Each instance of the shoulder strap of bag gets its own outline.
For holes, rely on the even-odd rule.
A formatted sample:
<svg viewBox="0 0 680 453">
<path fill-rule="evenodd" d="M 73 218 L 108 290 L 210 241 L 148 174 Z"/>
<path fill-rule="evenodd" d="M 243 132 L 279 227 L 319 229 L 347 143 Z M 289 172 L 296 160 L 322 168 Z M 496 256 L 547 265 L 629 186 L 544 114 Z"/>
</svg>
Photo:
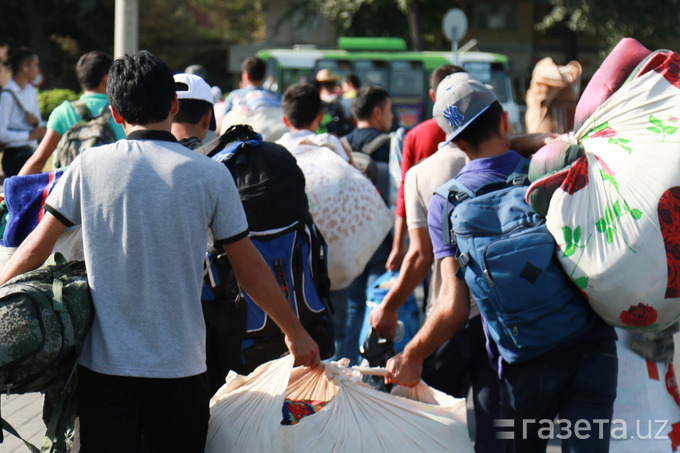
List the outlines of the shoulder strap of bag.
<svg viewBox="0 0 680 453">
<path fill-rule="evenodd" d="M 376 151 L 385 143 L 392 138 L 390 134 L 383 133 L 379 135 L 362 147 L 361 152 L 362 152 L 370 156 Z"/>
<path fill-rule="evenodd" d="M 4 89 L 3 92 L 8 92 L 13 98 L 16 103 L 20 108 L 20 109 L 26 113 L 27 111 L 25 107 L 23 105 L 18 98 L 17 94 L 12 90 L 8 89 Z"/>
<path fill-rule="evenodd" d="M 6 431 L 17 438 L 21 440 L 31 453 L 40 453 L 40 450 L 35 446 L 22 437 L 5 419 L 0 418 L 0 423 L 1 429 Z M 4 439 L 0 438 L 0 442 Z"/>
<path fill-rule="evenodd" d="M 94 118 L 93 117 L 89 109 L 85 103 L 81 100 L 77 100 L 75 101 L 70 101 L 70 104 L 77 114 L 84 120 L 88 121 Z"/>
<path fill-rule="evenodd" d="M 453 178 L 436 190 L 435 194 L 444 198 L 447 202 L 444 203 L 442 215 L 442 237 L 444 245 L 451 245 L 455 240 L 451 230 L 451 224 L 448 212 L 449 203 L 455 206 L 467 199 L 475 197 L 475 193 L 457 179 Z"/>
<path fill-rule="evenodd" d="M 257 146 L 263 142 L 262 135 L 253 131 L 252 127 L 245 125 L 233 125 L 220 136 L 197 148 L 194 151 L 212 158 L 221 162 L 225 162 L 235 154 L 245 142 L 253 146 Z"/>
</svg>

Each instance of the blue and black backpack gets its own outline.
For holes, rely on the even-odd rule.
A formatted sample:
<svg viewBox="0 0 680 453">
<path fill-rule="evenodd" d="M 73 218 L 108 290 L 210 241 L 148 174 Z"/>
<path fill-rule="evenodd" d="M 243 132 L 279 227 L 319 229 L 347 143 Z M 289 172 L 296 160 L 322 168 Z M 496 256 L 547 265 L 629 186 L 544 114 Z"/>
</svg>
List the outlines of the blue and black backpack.
<svg viewBox="0 0 680 453">
<path fill-rule="evenodd" d="M 546 352 L 581 334 L 594 324 L 595 316 L 586 301 L 561 267 L 556 254 L 557 246 L 542 217 L 529 206 L 525 199 L 528 182 L 529 159 L 522 158 L 514 171 L 506 180 L 484 185 L 474 192 L 454 178 L 435 191 L 456 207 L 449 217 L 446 202 L 442 219 L 444 245 L 456 243 L 458 248 L 456 257 L 460 265 L 458 277 L 465 279 L 487 323 L 488 329 L 502 356 L 509 363 L 524 361 Z"/>
<path fill-rule="evenodd" d="M 254 132 L 250 126 L 236 125 L 214 140 L 195 150 L 223 163 L 234 177 L 248 222 L 251 240 L 269 266 L 284 295 L 291 305 L 301 323 L 319 346 L 322 360 L 334 354 L 334 337 L 330 300 L 330 282 L 327 269 L 327 245 L 309 213 L 304 176 L 295 159 L 286 148 L 272 142 L 263 142 L 261 135 Z M 272 319 L 239 287 L 227 257 L 221 247 L 211 247 L 206 255 L 205 272 L 202 300 L 208 331 L 208 373 L 214 386 L 221 386 L 229 369 L 246 375 L 260 364 L 279 357 L 287 351 L 282 332 Z"/>
</svg>

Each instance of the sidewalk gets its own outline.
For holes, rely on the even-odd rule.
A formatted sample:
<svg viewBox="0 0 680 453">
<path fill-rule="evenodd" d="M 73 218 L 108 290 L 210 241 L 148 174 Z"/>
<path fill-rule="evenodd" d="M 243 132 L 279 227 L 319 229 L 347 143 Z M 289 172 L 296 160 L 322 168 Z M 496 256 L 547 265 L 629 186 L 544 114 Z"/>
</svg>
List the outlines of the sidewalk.
<svg viewBox="0 0 680 453">
<path fill-rule="evenodd" d="M 21 395 L 13 395 L 8 398 L 4 395 L 0 395 L 0 412 L 3 418 L 9 422 L 25 439 L 39 447 L 45 432 L 45 428 L 41 417 L 43 395 L 36 393 Z M 0 446 L 0 453 L 25 453 L 29 451 L 21 441 L 5 432 L 5 441 Z M 675 339 L 676 344 L 674 362 L 676 366 L 680 366 L 680 334 L 676 334 Z M 474 417 L 471 406 L 470 398 L 468 398 L 468 424 L 474 437 Z M 559 453 L 561 449 L 557 440 L 551 440 L 546 453 Z"/>
<path fill-rule="evenodd" d="M 22 395 L 12 395 L 8 397 L 4 395 L 0 395 L 0 412 L 3 418 L 9 422 L 24 438 L 39 448 L 42 444 L 43 437 L 45 433 L 45 426 L 42 420 L 42 408 L 43 398 L 41 393 L 31 393 Z M 1 453 L 25 453 L 29 451 L 25 445 L 18 439 L 5 431 L 4 433 L 5 440 L 0 446 Z"/>
<path fill-rule="evenodd" d="M 2 417 L 6 419 L 24 438 L 38 447 L 42 444 L 42 439 L 45 432 L 45 428 L 41 418 L 42 402 L 42 394 L 34 393 L 22 395 L 13 395 L 8 398 L 2 396 L 1 409 Z M 21 441 L 5 432 L 5 439 L 4 443 L 0 444 L 0 452 L 5 453 L 26 453 L 29 451 Z M 470 400 L 468 398 L 468 423 L 471 431 L 471 435 L 474 435 L 474 416 Z M 551 441 L 548 448 L 547 453 L 559 453 L 561 450 L 557 441 Z"/>
</svg>

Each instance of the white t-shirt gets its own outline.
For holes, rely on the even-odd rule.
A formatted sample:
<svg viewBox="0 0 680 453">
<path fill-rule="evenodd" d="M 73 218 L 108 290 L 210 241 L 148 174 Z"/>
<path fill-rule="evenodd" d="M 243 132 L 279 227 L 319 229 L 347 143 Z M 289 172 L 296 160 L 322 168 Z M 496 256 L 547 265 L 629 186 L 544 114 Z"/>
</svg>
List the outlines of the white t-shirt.
<svg viewBox="0 0 680 453">
<path fill-rule="evenodd" d="M 63 222 L 82 225 L 83 244 L 89 282 L 95 307 L 95 319 L 80 356 L 80 363 L 96 372 L 113 375 L 162 378 L 175 378 L 195 375 L 205 371 L 205 327 L 200 300 L 204 256 L 209 228 L 220 242 L 234 241 L 247 236 L 247 223 L 234 181 L 225 166 L 178 144 L 168 131 L 137 131 L 116 143 L 86 150 L 72 162 L 46 201 L 47 209 Z"/>
<path fill-rule="evenodd" d="M 410 169 L 405 175 L 404 188 L 404 198 L 408 230 L 428 227 L 427 217 L 430 200 L 435 190 L 458 174 L 468 161 L 466 154 L 453 144 L 448 144 L 437 151 L 431 156 L 421 161 Z M 439 298 L 442 281 L 439 259 L 434 259 L 428 297 L 426 304 L 426 315 L 430 313 Z M 472 298 L 469 319 L 480 313 L 476 304 Z"/>
</svg>

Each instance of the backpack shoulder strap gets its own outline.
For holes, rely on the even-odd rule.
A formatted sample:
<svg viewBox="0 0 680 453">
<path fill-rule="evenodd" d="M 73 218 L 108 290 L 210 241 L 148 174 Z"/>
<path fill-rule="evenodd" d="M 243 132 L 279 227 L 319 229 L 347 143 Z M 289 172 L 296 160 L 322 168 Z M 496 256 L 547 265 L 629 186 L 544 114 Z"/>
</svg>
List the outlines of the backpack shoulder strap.
<svg viewBox="0 0 680 453">
<path fill-rule="evenodd" d="M 89 109 L 85 103 L 81 100 L 77 100 L 75 101 L 70 101 L 70 104 L 77 114 L 84 120 L 88 121 L 92 119 L 93 117 Z"/>
<path fill-rule="evenodd" d="M 257 133 L 248 125 L 233 125 L 225 133 L 209 142 L 195 149 L 194 151 L 212 158 L 217 161 L 224 162 L 228 160 L 240 149 L 242 144 L 248 144 L 252 146 L 257 146 L 263 142 L 262 135 Z"/>
<path fill-rule="evenodd" d="M 340 141 L 343 146 L 348 154 L 349 155 L 353 150 L 353 148 L 350 143 L 346 136 L 344 136 L 339 138 Z"/>
<path fill-rule="evenodd" d="M 508 183 L 512 183 L 512 185 L 525 185 L 529 183 L 528 174 L 530 164 L 530 160 L 524 157 L 521 157 L 512 173 L 508 177 L 506 181 Z"/>
<path fill-rule="evenodd" d="M 370 156 L 389 140 L 391 139 L 391 134 L 384 133 L 379 135 L 373 139 L 368 143 L 362 147 L 361 152 L 362 152 Z"/>
<path fill-rule="evenodd" d="M 435 190 L 435 194 L 444 198 L 448 202 L 444 203 L 442 215 L 442 237 L 444 245 L 451 245 L 454 241 L 454 237 L 451 230 L 451 222 L 448 213 L 448 204 L 450 203 L 455 206 L 467 199 L 475 197 L 476 194 L 461 182 L 457 179 L 453 178 Z"/>
<path fill-rule="evenodd" d="M 6 88 L 1 91 L 3 92 L 7 92 L 11 95 L 15 102 L 20 108 L 22 110 L 25 112 L 27 112 L 26 108 L 23 105 L 18 98 L 17 94 L 12 90 Z"/>
</svg>

